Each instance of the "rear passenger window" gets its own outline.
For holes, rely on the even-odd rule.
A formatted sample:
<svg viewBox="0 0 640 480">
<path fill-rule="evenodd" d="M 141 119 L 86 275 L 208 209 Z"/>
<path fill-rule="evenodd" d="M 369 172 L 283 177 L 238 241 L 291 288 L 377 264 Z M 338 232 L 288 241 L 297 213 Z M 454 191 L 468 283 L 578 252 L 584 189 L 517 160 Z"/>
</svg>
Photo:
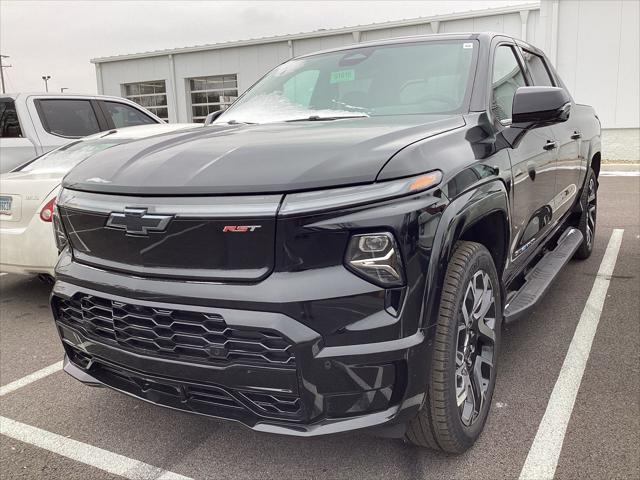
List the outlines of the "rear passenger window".
<svg viewBox="0 0 640 480">
<path fill-rule="evenodd" d="M 144 114 L 134 107 L 122 103 L 105 101 L 102 104 L 106 113 L 108 118 L 111 118 L 116 129 L 117 128 L 156 123 L 152 118 Z"/>
<path fill-rule="evenodd" d="M 519 87 L 526 86 L 526 82 L 521 68 L 515 56 L 515 51 L 509 46 L 503 45 L 496 48 L 494 59 L 492 81 L 492 110 L 496 118 L 501 122 L 510 120 L 512 115 L 512 109 L 513 99 L 516 91 Z"/>
<path fill-rule="evenodd" d="M 81 137 L 96 133 L 101 130 L 98 123 L 97 117 L 89 100 L 71 99 L 43 99 L 38 101 L 41 118 L 44 127 L 46 131 L 54 135 L 69 137 Z"/>
<path fill-rule="evenodd" d="M 0 100 L 0 138 L 18 138 L 22 137 L 22 134 L 14 102 L 11 98 L 5 98 Z"/>
<path fill-rule="evenodd" d="M 523 51 L 523 54 L 527 68 L 535 86 L 555 86 L 546 66 L 544 59 L 538 55 L 527 51 Z"/>
</svg>

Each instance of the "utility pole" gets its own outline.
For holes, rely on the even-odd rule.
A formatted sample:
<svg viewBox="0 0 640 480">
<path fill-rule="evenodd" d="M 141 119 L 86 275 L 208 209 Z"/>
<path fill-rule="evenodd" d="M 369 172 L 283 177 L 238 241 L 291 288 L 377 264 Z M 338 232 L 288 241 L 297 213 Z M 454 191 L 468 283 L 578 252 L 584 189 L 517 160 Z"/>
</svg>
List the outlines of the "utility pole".
<svg viewBox="0 0 640 480">
<path fill-rule="evenodd" d="M 1 61 L 5 58 L 9 58 L 9 56 L 5 55 L 0 55 L 0 79 L 2 88 L 2 92 L 4 95 L 5 91 L 4 73 L 3 69 L 11 67 L 11 65 L 3 65 Z"/>
<path fill-rule="evenodd" d="M 42 78 L 45 83 L 45 89 L 47 93 L 48 91 L 48 80 L 52 77 L 48 75 L 45 76 L 42 76 Z"/>
</svg>

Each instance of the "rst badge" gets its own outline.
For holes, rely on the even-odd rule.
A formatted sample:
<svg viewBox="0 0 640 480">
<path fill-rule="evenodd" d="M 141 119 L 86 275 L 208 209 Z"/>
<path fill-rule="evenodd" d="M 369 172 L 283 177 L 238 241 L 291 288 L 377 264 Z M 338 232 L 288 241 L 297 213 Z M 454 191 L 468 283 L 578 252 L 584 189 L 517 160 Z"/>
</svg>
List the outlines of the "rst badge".
<svg viewBox="0 0 640 480">
<path fill-rule="evenodd" d="M 242 233 L 253 232 L 262 227 L 259 225 L 225 225 L 223 228 L 223 232 L 231 232 Z"/>
</svg>

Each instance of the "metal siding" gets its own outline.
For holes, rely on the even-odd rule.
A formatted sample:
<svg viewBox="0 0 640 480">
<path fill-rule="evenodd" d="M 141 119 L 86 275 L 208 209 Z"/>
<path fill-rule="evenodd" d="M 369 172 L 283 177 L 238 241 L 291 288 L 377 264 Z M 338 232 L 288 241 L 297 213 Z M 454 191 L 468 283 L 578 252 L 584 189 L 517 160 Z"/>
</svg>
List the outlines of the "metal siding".
<svg viewBox="0 0 640 480">
<path fill-rule="evenodd" d="M 237 74 L 239 95 L 248 88 L 270 69 L 291 57 L 287 41 L 270 42 L 266 39 L 267 43 L 173 54 L 175 75 L 175 105 L 170 94 L 171 78 L 168 55 L 116 61 L 101 63 L 102 79 L 105 94 L 122 95 L 121 84 L 149 80 L 163 80 L 167 82 L 169 113 L 172 121 L 187 122 L 191 119 L 188 78 L 224 74 Z M 486 30 L 502 32 L 519 37 L 522 31 L 519 13 L 501 13 L 499 14 L 440 21 L 439 33 L 464 32 Z M 355 40 L 352 33 L 332 34 L 328 31 L 326 36 L 292 40 L 294 56 L 300 55 L 324 49 L 353 44 Z M 380 39 L 434 33 L 428 20 L 423 23 L 361 31 L 360 42 Z M 527 29 L 529 40 L 535 35 L 538 26 L 539 10 L 530 10 Z M 354 27 L 353 31 L 358 31 L 358 27 Z"/>
<path fill-rule="evenodd" d="M 175 67 L 177 81 L 178 121 L 187 122 L 191 120 L 189 82 L 190 78 L 206 76 L 229 74 L 238 74 L 238 90 L 240 94 L 248 88 L 266 72 L 289 58 L 289 50 L 286 42 L 279 42 L 270 44 L 247 46 L 227 49 L 203 51 L 174 55 Z"/>
<path fill-rule="evenodd" d="M 622 4 L 620 31 L 620 46 L 617 91 L 615 101 L 616 106 L 615 119 L 615 125 L 620 128 L 629 127 L 640 128 L 640 112 L 638 107 L 640 103 L 640 30 L 638 26 L 638 20 L 640 16 L 640 2 L 627 1 Z"/>
<path fill-rule="evenodd" d="M 527 23 L 527 38 L 523 40 L 525 40 L 533 45 L 538 46 L 540 49 L 543 46 L 538 43 L 540 15 L 540 10 L 533 10 L 529 12 Z"/>
<path fill-rule="evenodd" d="M 639 89 L 640 42 L 637 20 L 640 14 L 637 2 L 617 0 L 599 1 L 560 2 L 558 21 L 558 53 L 557 66 L 558 70 L 577 102 L 595 106 L 604 128 L 638 128 L 640 121 L 637 106 L 640 102 Z"/>
<path fill-rule="evenodd" d="M 293 47 L 294 55 L 297 56 L 321 50 L 333 48 L 353 44 L 354 40 L 352 33 L 347 34 L 333 35 L 325 37 L 321 37 L 297 40 L 293 40 Z"/>
</svg>

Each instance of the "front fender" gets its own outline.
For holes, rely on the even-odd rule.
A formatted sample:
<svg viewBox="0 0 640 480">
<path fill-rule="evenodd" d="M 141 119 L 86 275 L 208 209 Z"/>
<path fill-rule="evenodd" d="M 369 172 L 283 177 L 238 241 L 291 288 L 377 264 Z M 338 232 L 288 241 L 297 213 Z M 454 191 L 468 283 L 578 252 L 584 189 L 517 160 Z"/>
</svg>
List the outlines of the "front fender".
<svg viewBox="0 0 640 480">
<path fill-rule="evenodd" d="M 423 327 L 428 329 L 435 324 L 443 283 L 448 264 L 457 242 L 465 231 L 486 216 L 496 212 L 502 212 L 509 225 L 509 195 L 505 184 L 498 176 L 483 183 L 476 185 L 460 194 L 448 204 L 442 215 L 434 240 L 433 252 L 430 260 L 422 321 Z M 507 236 L 511 231 L 506 228 Z M 504 240 L 509 242 L 509 238 Z M 505 257 L 504 262 L 508 261 Z"/>
</svg>

